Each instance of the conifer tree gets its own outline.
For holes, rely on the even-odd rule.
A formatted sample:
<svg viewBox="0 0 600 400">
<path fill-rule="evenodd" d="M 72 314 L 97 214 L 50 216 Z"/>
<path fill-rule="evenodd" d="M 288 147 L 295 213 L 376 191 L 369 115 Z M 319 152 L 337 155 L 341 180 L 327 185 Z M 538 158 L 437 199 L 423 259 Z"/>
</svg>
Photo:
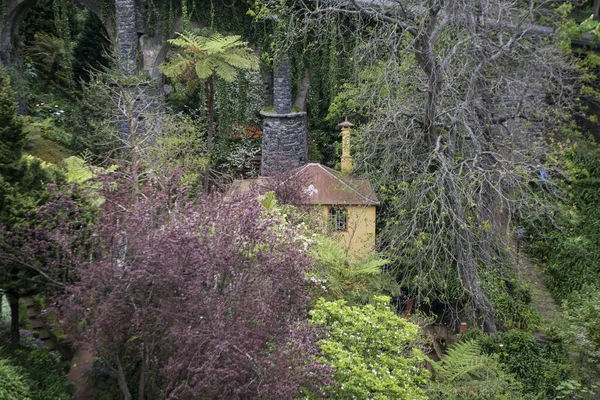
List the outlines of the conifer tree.
<svg viewBox="0 0 600 400">
<path fill-rule="evenodd" d="M 21 168 L 21 158 L 25 141 L 25 135 L 22 129 L 22 124 L 16 115 L 17 107 L 14 99 L 15 95 L 10 86 L 10 82 L 8 77 L 0 68 L 0 179 L 1 185 L 5 182 L 13 182 L 17 177 L 17 173 Z M 1 206 L 0 209 L 5 209 Z"/>
<path fill-rule="evenodd" d="M 51 182 L 63 182 L 64 178 L 58 169 L 45 167 L 39 159 L 24 159 L 23 152 L 26 136 L 22 128 L 22 123 L 16 113 L 17 107 L 14 99 L 15 93 L 11 90 L 9 79 L 0 68 L 0 259 L 0 292 L 6 295 L 11 309 L 11 350 L 16 350 L 19 345 L 19 298 L 38 292 L 43 280 L 37 280 L 39 272 L 21 263 L 11 261 L 11 255 L 21 252 L 22 243 L 16 237 L 17 227 L 27 219 L 29 211 L 46 202 L 50 197 L 45 185 Z"/>
</svg>

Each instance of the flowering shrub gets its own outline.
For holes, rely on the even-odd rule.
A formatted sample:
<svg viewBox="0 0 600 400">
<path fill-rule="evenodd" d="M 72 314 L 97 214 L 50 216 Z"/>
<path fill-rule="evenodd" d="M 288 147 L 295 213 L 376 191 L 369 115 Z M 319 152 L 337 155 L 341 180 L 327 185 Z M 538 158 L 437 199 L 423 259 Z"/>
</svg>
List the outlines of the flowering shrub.
<svg viewBox="0 0 600 400">
<path fill-rule="evenodd" d="M 340 385 L 328 388 L 334 399 L 411 399 L 418 400 L 427 398 L 421 387 L 428 382 L 429 372 L 421 367 L 426 357 L 418 348 L 419 327 L 396 314 L 389 306 L 390 297 L 376 296 L 374 304 L 350 308 L 343 299 L 331 303 L 320 298 L 314 310 L 310 312 L 313 324 L 329 329 L 324 338 L 319 342 L 325 363 L 335 368 L 334 379 Z"/>
<path fill-rule="evenodd" d="M 52 140 L 65 146 L 70 148 L 72 139 L 69 131 L 71 130 L 70 111 L 68 107 L 56 104 L 45 103 L 39 100 L 31 110 L 31 114 L 24 119 L 24 129 L 30 137 L 40 136 L 44 138 Z"/>
</svg>

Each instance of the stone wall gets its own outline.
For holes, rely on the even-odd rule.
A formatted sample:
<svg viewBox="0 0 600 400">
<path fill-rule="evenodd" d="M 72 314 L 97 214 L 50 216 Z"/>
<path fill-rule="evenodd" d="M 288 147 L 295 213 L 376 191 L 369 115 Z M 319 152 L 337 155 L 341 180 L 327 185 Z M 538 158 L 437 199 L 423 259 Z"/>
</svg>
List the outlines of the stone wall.
<svg viewBox="0 0 600 400">
<path fill-rule="evenodd" d="M 308 154 L 306 124 L 306 112 L 299 112 L 297 113 L 278 114 L 268 113 L 261 113 L 264 118 L 263 136 L 262 143 L 262 157 L 261 176 L 272 176 L 277 173 L 304 165 L 308 162 Z"/>
<path fill-rule="evenodd" d="M 113 85 L 112 90 L 114 96 L 113 101 L 113 119 L 118 127 L 120 134 L 123 148 L 138 148 L 138 150 L 142 150 L 153 144 L 154 138 L 162 128 L 164 112 L 163 105 L 161 101 L 162 97 L 156 93 L 157 88 L 153 81 L 141 81 L 136 84 L 118 84 Z"/>
<path fill-rule="evenodd" d="M 0 11 L 0 64 L 7 66 L 11 65 L 13 54 L 13 48 L 18 37 L 21 24 L 26 13 L 36 2 L 36 0 L 0 0 L 0 1 L 5 2 L 3 10 L 0 6 L 1 13 Z"/>
</svg>

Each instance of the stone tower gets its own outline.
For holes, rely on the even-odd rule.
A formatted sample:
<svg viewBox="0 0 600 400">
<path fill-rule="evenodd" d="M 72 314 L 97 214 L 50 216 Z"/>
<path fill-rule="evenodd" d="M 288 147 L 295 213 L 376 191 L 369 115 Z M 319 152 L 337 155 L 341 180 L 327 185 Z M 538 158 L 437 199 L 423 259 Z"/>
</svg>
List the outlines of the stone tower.
<svg viewBox="0 0 600 400">
<path fill-rule="evenodd" d="M 274 76 L 274 113 L 266 112 L 261 113 L 264 119 L 262 146 L 262 157 L 261 176 L 271 176 L 277 173 L 304 165 L 308 162 L 307 129 L 306 112 L 292 112 L 291 79 L 291 64 L 287 54 L 282 53 L 275 67 Z"/>
</svg>

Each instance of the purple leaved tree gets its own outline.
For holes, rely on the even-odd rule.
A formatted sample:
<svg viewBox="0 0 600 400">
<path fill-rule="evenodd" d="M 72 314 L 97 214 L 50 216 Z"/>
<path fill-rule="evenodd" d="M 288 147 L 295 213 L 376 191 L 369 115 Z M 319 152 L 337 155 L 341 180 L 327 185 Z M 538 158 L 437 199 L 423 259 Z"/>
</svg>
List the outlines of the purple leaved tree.
<svg viewBox="0 0 600 400">
<path fill-rule="evenodd" d="M 11 352 L 19 348 L 19 299 L 39 293 L 47 293 L 57 289 L 62 290 L 76 278 L 76 268 L 88 252 L 88 245 L 91 232 L 90 222 L 92 218 L 90 205 L 86 201 L 84 192 L 79 188 L 68 186 L 58 187 L 54 185 L 48 185 L 49 196 L 48 202 L 29 213 L 24 221 L 14 225 L 9 229 L 5 226 L 0 226 L 0 291 L 7 295 L 11 311 Z"/>
<path fill-rule="evenodd" d="M 80 327 L 86 325 L 80 332 L 83 338 L 93 343 L 98 354 L 115 375 L 124 399 L 138 398 L 199 399 L 282 399 L 293 398 L 302 390 L 315 390 L 329 382 L 329 370 L 317 362 L 316 334 L 305 319 L 308 302 L 305 274 L 310 265 L 295 228 L 263 213 L 262 206 L 252 197 L 225 202 L 218 197 L 205 197 L 196 205 L 185 204 L 177 194 L 179 186 L 149 181 L 138 187 L 134 195 L 127 189 L 107 190 L 93 240 L 93 256 L 79 266 L 78 278 L 61 302 L 64 317 Z M 126 182 L 115 182 L 108 187 L 131 188 Z"/>
</svg>

